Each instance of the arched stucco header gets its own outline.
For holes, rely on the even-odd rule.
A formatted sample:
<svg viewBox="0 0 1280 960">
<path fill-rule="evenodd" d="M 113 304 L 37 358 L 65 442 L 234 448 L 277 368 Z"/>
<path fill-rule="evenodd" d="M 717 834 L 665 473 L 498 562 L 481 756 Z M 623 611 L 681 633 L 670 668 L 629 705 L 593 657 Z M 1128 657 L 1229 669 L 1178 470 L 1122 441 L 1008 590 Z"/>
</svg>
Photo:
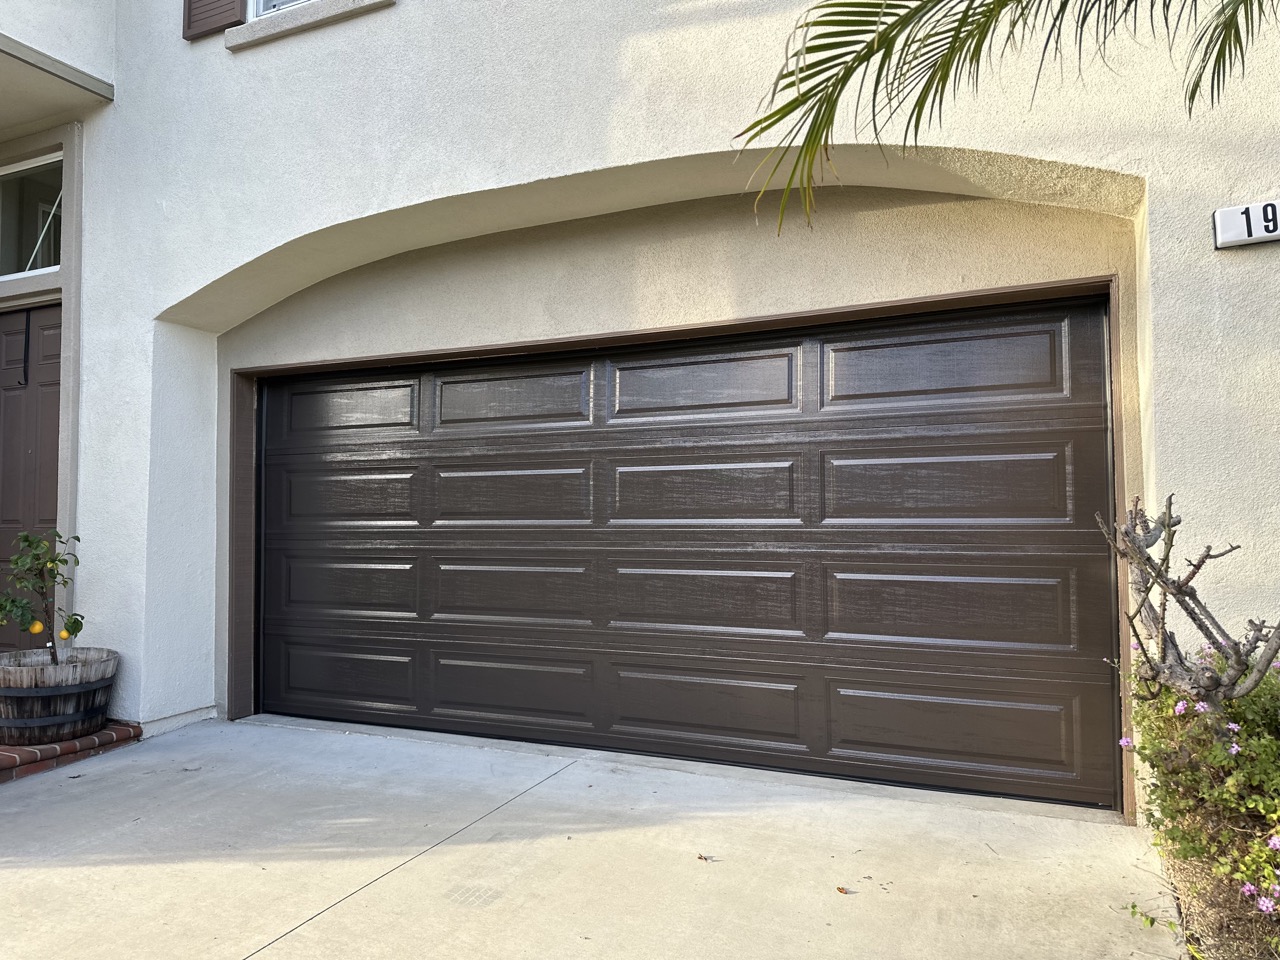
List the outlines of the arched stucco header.
<svg viewBox="0 0 1280 960">
<path fill-rule="evenodd" d="M 766 151 L 725 152 L 670 158 L 440 198 L 334 224 L 296 238 L 264 252 L 201 287 L 162 312 L 157 319 L 220 334 L 300 290 L 345 271 L 407 251 L 505 231 L 688 200 L 741 193 Z M 953 148 L 902 149 L 888 146 L 848 145 L 832 151 L 832 185 L 879 187 L 998 199 L 1065 207 L 1127 218 L 1136 216 L 1146 195 L 1143 179 L 1129 174 L 1019 156 Z M 800 214 L 795 214 L 786 229 L 803 229 Z M 774 207 L 766 206 L 760 216 L 773 218 Z"/>
</svg>

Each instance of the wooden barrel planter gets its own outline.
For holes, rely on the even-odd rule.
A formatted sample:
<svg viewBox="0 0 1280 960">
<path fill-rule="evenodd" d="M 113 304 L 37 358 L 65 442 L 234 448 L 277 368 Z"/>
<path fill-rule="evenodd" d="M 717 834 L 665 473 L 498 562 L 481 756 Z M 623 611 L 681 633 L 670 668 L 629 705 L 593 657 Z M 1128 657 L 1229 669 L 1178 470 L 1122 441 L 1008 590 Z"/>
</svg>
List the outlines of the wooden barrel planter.
<svg viewBox="0 0 1280 960">
<path fill-rule="evenodd" d="M 32 746 L 75 739 L 95 733 L 106 725 L 108 708 L 118 664 L 117 651 L 93 647 L 77 647 L 59 652 L 60 664 L 51 665 L 47 649 L 0 653 L 0 744 L 11 746 Z"/>
</svg>

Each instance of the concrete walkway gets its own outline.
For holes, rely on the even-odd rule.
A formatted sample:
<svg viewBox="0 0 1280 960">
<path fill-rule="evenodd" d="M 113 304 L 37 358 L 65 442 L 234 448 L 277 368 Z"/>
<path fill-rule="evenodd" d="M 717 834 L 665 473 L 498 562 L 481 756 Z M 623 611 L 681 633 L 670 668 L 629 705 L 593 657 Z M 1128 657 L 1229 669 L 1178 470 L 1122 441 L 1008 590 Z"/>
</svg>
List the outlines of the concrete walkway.
<svg viewBox="0 0 1280 960">
<path fill-rule="evenodd" d="M 0 954 L 5 960 L 199 958 L 283 960 L 593 958 L 945 960 L 1174 958 L 1181 955 L 1167 929 L 1145 929 L 1128 915 L 1130 902 L 1168 916 L 1157 858 L 1137 831 L 1110 814 L 589 751 L 298 721 L 260 719 L 240 723 L 207 722 L 0 788 Z"/>
</svg>

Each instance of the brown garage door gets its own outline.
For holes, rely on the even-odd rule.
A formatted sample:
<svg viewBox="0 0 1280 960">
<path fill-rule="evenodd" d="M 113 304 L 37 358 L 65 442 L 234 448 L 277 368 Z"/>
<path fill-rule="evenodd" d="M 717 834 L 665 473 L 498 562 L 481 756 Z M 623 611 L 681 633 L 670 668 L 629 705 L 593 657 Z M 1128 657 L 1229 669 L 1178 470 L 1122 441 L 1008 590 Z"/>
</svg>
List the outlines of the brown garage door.
<svg viewBox="0 0 1280 960">
<path fill-rule="evenodd" d="M 598 745 L 905 782 L 1110 805 L 1117 803 L 1116 690 L 1116 612 L 1111 564 L 1093 514 L 1111 515 L 1104 307 L 1075 301 L 1031 308 L 571 355 L 529 362 L 372 371 L 267 382 L 263 395 L 262 708 L 271 712 Z"/>
</svg>

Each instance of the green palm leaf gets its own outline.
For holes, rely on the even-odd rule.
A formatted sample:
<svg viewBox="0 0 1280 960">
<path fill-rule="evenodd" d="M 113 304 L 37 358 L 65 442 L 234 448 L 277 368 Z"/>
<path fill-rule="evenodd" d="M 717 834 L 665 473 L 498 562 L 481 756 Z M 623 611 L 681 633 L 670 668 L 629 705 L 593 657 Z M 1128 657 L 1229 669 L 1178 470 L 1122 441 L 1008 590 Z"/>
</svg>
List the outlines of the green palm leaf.
<svg viewBox="0 0 1280 960">
<path fill-rule="evenodd" d="M 761 196 L 785 174 L 779 208 L 779 230 L 793 189 L 799 192 L 807 221 L 813 218 L 815 188 L 829 157 L 840 106 L 851 96 L 855 129 L 870 128 L 877 142 L 889 122 L 903 120 L 904 138 L 917 140 L 925 126 L 941 122 L 944 103 L 964 86 L 976 88 L 984 65 L 1007 50 L 1036 45 L 1041 49 L 1041 67 L 1063 56 L 1064 44 L 1074 48 L 1081 61 L 1090 53 L 1105 54 L 1116 37 L 1133 38 L 1146 17 L 1153 32 L 1162 30 L 1171 48 L 1184 30 L 1195 30 L 1186 72 L 1186 104 L 1190 111 L 1203 95 L 1207 82 L 1210 104 L 1220 99 L 1228 79 L 1244 70 L 1244 58 L 1261 25 L 1276 21 L 1280 0 L 1219 0 L 1203 14 L 1196 0 L 1150 0 L 1147 8 L 1137 0 L 824 0 L 809 8 L 800 18 L 787 42 L 783 63 L 762 106 L 762 114 L 739 134 L 747 147 L 771 138 L 773 146 L 752 177 L 764 172 Z"/>
</svg>

